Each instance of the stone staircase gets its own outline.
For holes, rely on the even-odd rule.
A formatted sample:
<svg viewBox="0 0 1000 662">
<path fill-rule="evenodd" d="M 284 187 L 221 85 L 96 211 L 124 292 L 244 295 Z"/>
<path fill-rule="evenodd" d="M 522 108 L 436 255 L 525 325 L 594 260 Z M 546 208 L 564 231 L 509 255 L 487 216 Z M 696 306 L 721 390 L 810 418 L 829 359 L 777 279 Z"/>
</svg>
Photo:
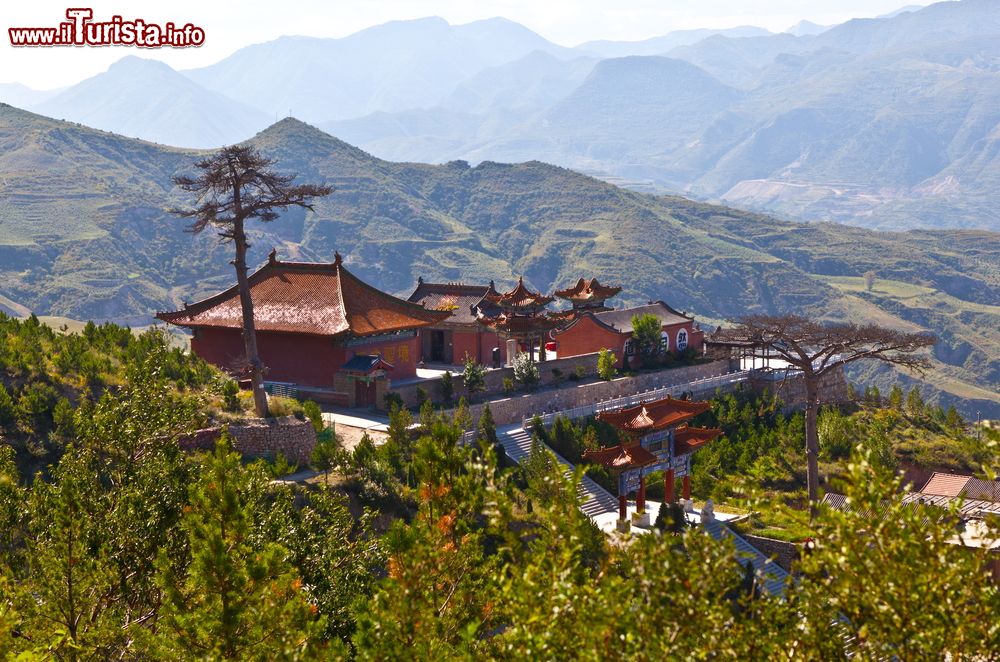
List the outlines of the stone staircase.
<svg viewBox="0 0 1000 662">
<path fill-rule="evenodd" d="M 618 510 L 618 499 L 588 477 L 584 476 L 578 486 L 578 492 L 581 510 L 592 519 L 598 516 L 610 513 L 615 515 Z M 532 435 L 517 424 L 497 429 L 498 439 L 503 446 L 508 457 L 519 463 L 529 456 L 532 446 Z M 550 448 L 549 449 L 564 467 L 566 476 L 570 474 L 575 470 L 574 466 Z"/>
</svg>

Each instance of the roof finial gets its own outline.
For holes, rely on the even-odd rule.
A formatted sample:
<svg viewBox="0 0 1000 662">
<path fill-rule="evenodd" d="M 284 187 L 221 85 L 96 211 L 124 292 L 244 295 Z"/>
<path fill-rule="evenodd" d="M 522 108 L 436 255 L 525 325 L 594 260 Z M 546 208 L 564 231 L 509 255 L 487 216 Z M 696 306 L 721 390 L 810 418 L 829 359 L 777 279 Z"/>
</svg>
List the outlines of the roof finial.
<svg viewBox="0 0 1000 662">
<path fill-rule="evenodd" d="M 339 252 L 340 251 L 335 251 L 335 256 L 334 265 L 339 267 L 342 263 L 342 258 Z"/>
<path fill-rule="evenodd" d="M 423 284 L 424 282 L 422 276 L 418 276 L 418 284 Z"/>
<path fill-rule="evenodd" d="M 268 260 L 269 264 L 274 264 L 277 262 L 276 257 L 276 248 L 272 248 L 272 249 L 268 256 Z"/>
</svg>

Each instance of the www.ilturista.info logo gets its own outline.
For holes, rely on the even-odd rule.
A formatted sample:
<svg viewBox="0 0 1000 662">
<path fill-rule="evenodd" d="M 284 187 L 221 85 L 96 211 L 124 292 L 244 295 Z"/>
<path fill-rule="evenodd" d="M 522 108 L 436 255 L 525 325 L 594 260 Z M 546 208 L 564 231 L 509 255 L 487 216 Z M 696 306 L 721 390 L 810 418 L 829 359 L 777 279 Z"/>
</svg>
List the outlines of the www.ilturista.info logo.
<svg viewBox="0 0 1000 662">
<path fill-rule="evenodd" d="M 11 46 L 101 46 L 120 45 L 150 48 L 171 47 L 180 48 L 201 46 L 205 40 L 205 30 L 189 23 L 181 27 L 170 21 L 162 25 L 141 19 L 125 20 L 116 14 L 109 21 L 93 22 L 93 10 L 89 8 L 70 8 L 65 11 L 67 20 L 54 27 L 34 27 L 8 28 Z"/>
</svg>

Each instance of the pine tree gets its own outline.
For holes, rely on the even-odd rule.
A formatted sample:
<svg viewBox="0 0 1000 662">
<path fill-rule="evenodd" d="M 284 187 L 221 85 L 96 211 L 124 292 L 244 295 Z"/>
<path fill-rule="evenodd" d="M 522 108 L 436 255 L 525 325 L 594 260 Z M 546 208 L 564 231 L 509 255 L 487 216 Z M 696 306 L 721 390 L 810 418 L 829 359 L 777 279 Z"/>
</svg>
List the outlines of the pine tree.
<svg viewBox="0 0 1000 662">
<path fill-rule="evenodd" d="M 231 451 L 225 437 L 212 454 L 205 457 L 201 477 L 190 491 L 190 505 L 181 523 L 189 541 L 190 559 L 186 568 L 176 567 L 162 556 L 160 581 L 164 599 L 158 631 L 151 645 L 162 655 L 175 658 L 286 660 L 308 658 L 316 638 L 326 623 L 315 615 L 295 571 L 286 564 L 287 550 L 274 543 L 253 544 L 252 529 L 253 513 L 262 488 L 264 476 L 241 467 L 239 455 Z"/>
<path fill-rule="evenodd" d="M 895 384 L 892 389 L 889 396 L 888 405 L 890 408 L 896 411 L 902 412 L 903 408 L 903 402 L 904 396 L 902 388 L 899 384 Z"/>
<path fill-rule="evenodd" d="M 917 387 L 913 387 L 907 395 L 906 402 L 906 410 L 909 415 L 914 417 L 923 415 L 925 410 L 925 404 Z"/>
<path fill-rule="evenodd" d="M 0 382 L 0 428 L 12 425 L 15 419 L 15 412 L 13 399 L 2 382 Z"/>
<path fill-rule="evenodd" d="M 477 427 L 477 439 L 495 446 L 498 442 L 496 427 L 488 402 L 483 408 Z"/>
</svg>

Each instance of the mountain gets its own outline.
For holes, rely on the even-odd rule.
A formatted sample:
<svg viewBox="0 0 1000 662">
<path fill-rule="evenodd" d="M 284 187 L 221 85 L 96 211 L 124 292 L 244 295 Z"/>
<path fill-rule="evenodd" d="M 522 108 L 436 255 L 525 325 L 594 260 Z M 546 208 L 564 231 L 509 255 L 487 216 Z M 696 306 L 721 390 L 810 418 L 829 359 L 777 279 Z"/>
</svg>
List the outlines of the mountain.
<svg viewBox="0 0 1000 662">
<path fill-rule="evenodd" d="M 786 30 L 784 32 L 796 36 L 807 36 L 816 35 L 828 30 L 833 26 L 827 25 L 821 25 L 807 20 L 803 20 Z"/>
<path fill-rule="evenodd" d="M 40 113 L 146 140 L 189 147 L 214 147 L 239 141 L 268 125 L 268 117 L 262 112 L 202 87 L 160 61 L 128 56 L 116 62 L 105 72 L 83 81 L 32 107 Z"/>
<path fill-rule="evenodd" d="M 453 105 L 368 116 L 324 126 L 382 157 L 437 162 L 456 159 L 513 161 L 539 159 L 580 170 L 642 190 L 677 192 L 804 220 L 831 220 L 877 228 L 944 227 L 1000 228 L 996 191 L 1000 189 L 997 138 L 1000 120 L 1000 4 L 997 0 L 967 0 L 937 4 L 885 18 L 850 21 L 814 36 L 779 35 L 733 38 L 716 34 L 694 44 L 673 48 L 667 56 L 635 56 L 603 59 L 581 80 L 571 77 L 567 60 L 551 66 L 505 65 L 451 97 Z"/>
<path fill-rule="evenodd" d="M 440 165 L 384 161 L 297 120 L 285 118 L 250 141 L 303 182 L 329 182 L 336 192 L 316 203 L 314 212 L 291 211 L 275 222 L 252 227 L 250 261 L 259 265 L 273 246 L 287 259 L 329 260 L 338 249 L 356 273 L 374 285 L 398 294 L 408 293 L 417 277 L 510 285 L 522 273 L 532 286 L 547 291 L 585 275 L 624 285 L 620 305 L 662 298 L 709 324 L 755 312 L 797 311 L 829 319 L 871 319 L 903 328 L 928 328 L 943 336 L 926 387 L 944 401 L 1000 416 L 1000 333 L 1000 284 L 994 258 L 1000 251 L 1000 234 L 973 231 L 882 233 L 829 224 L 799 224 L 679 198 L 640 194 L 566 169 L 534 161 L 516 164 L 452 162 Z M 0 300 L 7 308 L 81 319 L 110 319 L 144 325 L 155 310 L 171 308 L 222 289 L 232 281 L 230 247 L 211 237 L 184 233 L 185 223 L 164 210 L 190 204 L 171 184 L 171 176 L 188 171 L 202 153 L 154 145 L 0 106 Z M 864 288 L 864 272 L 877 272 L 875 288 Z"/>
<path fill-rule="evenodd" d="M 593 54 L 605 58 L 615 58 L 636 55 L 661 55 L 677 47 L 697 43 L 715 34 L 735 38 L 767 36 L 773 34 L 764 28 L 752 26 L 741 26 L 727 29 L 698 29 L 673 31 L 661 36 L 638 41 L 621 41 L 601 40 L 585 42 L 575 48 L 582 53 Z"/>
<path fill-rule="evenodd" d="M 42 91 L 32 89 L 24 85 L 17 83 L 0 84 L 0 102 L 7 103 L 16 107 L 27 108 L 33 105 L 41 102 L 59 93 L 59 89 Z"/>
<path fill-rule="evenodd" d="M 536 51 L 564 57 L 577 57 L 577 53 L 549 42 L 520 24 L 499 18 L 452 26 L 440 18 L 398 21 L 376 26 L 340 39 L 286 37 L 241 49 L 229 57 L 208 67 L 185 72 L 193 81 L 271 113 L 290 113 L 316 122 L 354 118 L 377 112 L 399 111 L 436 105 L 465 80 L 487 68 L 514 61 Z"/>
</svg>

